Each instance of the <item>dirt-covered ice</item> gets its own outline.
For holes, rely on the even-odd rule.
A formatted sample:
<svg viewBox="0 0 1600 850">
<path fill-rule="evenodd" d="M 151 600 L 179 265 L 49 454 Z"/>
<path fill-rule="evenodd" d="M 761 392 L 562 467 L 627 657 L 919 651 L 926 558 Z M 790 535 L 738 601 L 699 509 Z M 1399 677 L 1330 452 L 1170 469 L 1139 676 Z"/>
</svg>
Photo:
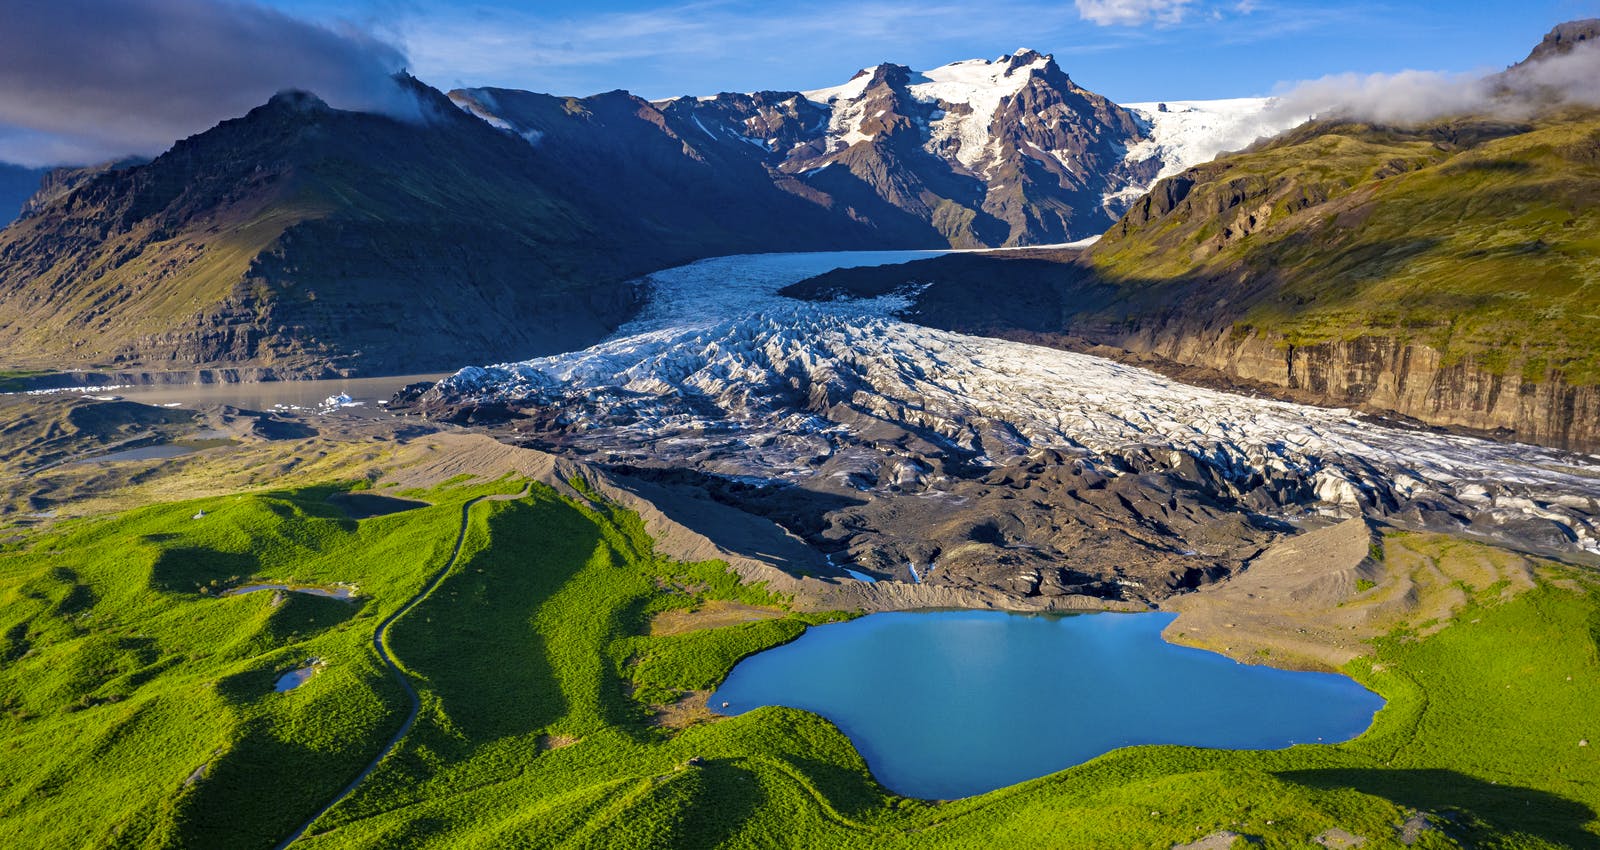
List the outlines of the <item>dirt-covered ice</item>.
<svg viewBox="0 0 1600 850">
<path fill-rule="evenodd" d="M 521 429 L 612 463 L 680 467 L 755 484 L 819 480 L 865 494 L 949 495 L 951 478 L 1009 466 L 1048 449 L 1106 478 L 1159 471 L 1205 480 L 1251 509 L 1378 513 L 1428 527 L 1456 524 L 1544 550 L 1600 552 L 1596 531 L 1600 468 L 1595 459 L 1531 446 L 1388 427 L 1350 412 L 1240 396 L 1178 383 L 1155 373 L 1092 356 L 925 328 L 895 319 L 905 297 L 813 303 L 777 296 L 783 286 L 837 267 L 902 262 L 926 256 L 926 252 L 734 255 L 652 274 L 650 305 L 609 340 L 583 351 L 488 367 L 468 367 L 441 382 L 434 395 L 459 403 L 507 403 L 529 417 Z M 994 298 L 1005 298 L 1005 280 L 994 281 Z"/>
</svg>

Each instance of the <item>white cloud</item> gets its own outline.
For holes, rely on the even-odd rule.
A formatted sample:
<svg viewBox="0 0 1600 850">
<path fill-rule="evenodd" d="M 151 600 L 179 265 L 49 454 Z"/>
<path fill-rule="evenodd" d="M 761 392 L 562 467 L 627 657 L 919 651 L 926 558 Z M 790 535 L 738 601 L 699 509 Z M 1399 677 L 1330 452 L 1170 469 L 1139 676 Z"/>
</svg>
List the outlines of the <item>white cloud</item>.
<svg viewBox="0 0 1600 850">
<path fill-rule="evenodd" d="M 1396 73 L 1342 74 L 1282 87 L 1272 107 L 1280 113 L 1404 125 L 1457 115 L 1487 114 L 1510 119 L 1521 119 L 1545 110 L 1569 105 L 1600 106 L 1600 88 L 1593 82 L 1600 77 L 1600 43 L 1589 43 L 1562 55 L 1549 56 L 1494 75 L 1409 70 Z"/>
<path fill-rule="evenodd" d="M 175 140 L 241 114 L 287 87 L 315 91 L 336 107 L 417 115 L 417 102 L 394 83 L 391 75 L 406 64 L 402 51 L 363 32 L 320 26 L 262 6 L 228 0 L 59 0 L 35 3 L 0 0 L 6 19 L 0 27 L 0 160 L 30 165 L 94 161 L 133 153 L 158 154 Z"/>
<path fill-rule="evenodd" d="M 1275 107 L 1288 113 L 1347 118 L 1390 124 L 1404 124 L 1452 114 L 1468 113 L 1483 108 L 1487 103 L 1489 92 L 1481 74 L 1454 74 L 1432 71 L 1407 70 L 1396 73 L 1338 74 L 1296 84 L 1277 95 Z"/>
<path fill-rule="evenodd" d="M 1114 25 L 1131 26 L 1152 22 L 1167 25 L 1180 23 L 1193 5 L 1193 0 L 1075 0 L 1076 8 L 1081 18 L 1101 26 L 1110 26 Z"/>
</svg>

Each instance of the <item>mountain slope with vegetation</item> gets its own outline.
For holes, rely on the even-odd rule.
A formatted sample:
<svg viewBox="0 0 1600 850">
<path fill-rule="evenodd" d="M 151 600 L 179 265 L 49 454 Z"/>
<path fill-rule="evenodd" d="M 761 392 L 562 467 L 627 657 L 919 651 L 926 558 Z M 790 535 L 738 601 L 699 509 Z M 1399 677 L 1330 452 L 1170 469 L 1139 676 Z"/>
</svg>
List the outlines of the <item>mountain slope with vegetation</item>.
<svg viewBox="0 0 1600 850">
<path fill-rule="evenodd" d="M 539 306 L 557 306 L 564 297 L 593 301 L 590 311 L 560 311 L 595 336 L 626 313 L 626 296 L 611 285 L 635 269 L 611 255 L 602 227 L 545 186 L 521 149 L 526 145 L 443 107 L 432 121 L 406 122 L 384 116 L 333 110 L 311 95 L 285 94 L 244 116 L 180 143 L 152 163 L 96 176 L 0 233 L 0 278 L 7 284 L 0 305 L 0 351 L 17 364 L 161 370 L 247 363 L 287 373 L 338 372 L 359 361 L 368 369 L 445 366 L 439 352 L 454 346 L 518 351 L 542 341 Z M 472 325 L 468 316 L 496 317 L 495 309 L 521 308 L 531 320 L 522 330 Z"/>
<path fill-rule="evenodd" d="M 1121 318 L 1105 315 L 1086 330 L 1101 340 L 1325 396 L 1331 402 L 1374 405 L 1434 422 L 1511 430 L 1530 440 L 1590 446 L 1600 437 L 1600 330 L 1600 115 L 1585 110 L 1519 123 L 1460 121 L 1407 129 L 1341 123 L 1307 126 L 1257 148 L 1164 180 L 1087 254 L 1094 276 L 1119 287 Z M 1192 316 L 1196 305 L 1218 306 L 1208 319 Z"/>
<path fill-rule="evenodd" d="M 311 94 L 285 93 L 243 117 L 181 142 L 152 162 L 98 172 L 39 202 L 29 214 L 0 233 L 0 360 L 10 368 L 93 369 L 139 372 L 249 369 L 258 375 L 297 376 L 420 371 L 517 358 L 587 346 L 630 316 L 639 301 L 629 278 L 706 255 L 748 251 L 876 246 L 884 241 L 863 226 L 758 181 L 727 179 L 699 188 L 714 171 L 679 151 L 664 156 L 650 209 L 640 209 L 622 173 L 631 153 L 623 147 L 589 157 L 583 171 L 571 167 L 583 142 L 538 144 L 467 114 L 431 88 L 404 78 L 425 116 L 417 121 L 332 109 Z"/>
</svg>

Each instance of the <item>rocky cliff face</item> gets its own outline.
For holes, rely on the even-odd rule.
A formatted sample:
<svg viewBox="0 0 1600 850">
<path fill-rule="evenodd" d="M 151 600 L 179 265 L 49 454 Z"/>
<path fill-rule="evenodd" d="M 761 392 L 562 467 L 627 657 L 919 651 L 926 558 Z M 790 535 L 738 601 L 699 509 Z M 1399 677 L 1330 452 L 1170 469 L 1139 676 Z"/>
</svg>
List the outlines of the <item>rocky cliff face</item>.
<svg viewBox="0 0 1600 850">
<path fill-rule="evenodd" d="M 1155 356 L 1177 364 L 1202 367 L 1234 379 L 1284 390 L 1285 396 L 1314 403 L 1396 414 L 1427 424 L 1490 432 L 1528 442 L 1581 451 L 1600 451 L 1600 386 L 1569 384 L 1558 370 L 1539 370 L 1531 357 L 1519 355 L 1498 371 L 1470 359 L 1448 360 L 1433 347 L 1380 336 L 1295 346 L 1276 336 L 1205 327 L 1197 323 L 1177 321 L 1133 327 L 1076 326 L 1072 333 L 1081 340 Z"/>
<path fill-rule="evenodd" d="M 1568 54 L 1578 46 L 1600 40 L 1600 19 L 1585 19 L 1559 24 L 1548 33 L 1521 64 L 1526 65 L 1549 57 Z"/>
<path fill-rule="evenodd" d="M 88 166 L 71 166 L 46 169 L 36 180 L 31 193 L 20 208 L 19 218 L 40 213 L 53 202 L 94 178 L 110 172 L 123 170 L 145 164 L 149 161 L 141 157 L 130 157 Z"/>
</svg>

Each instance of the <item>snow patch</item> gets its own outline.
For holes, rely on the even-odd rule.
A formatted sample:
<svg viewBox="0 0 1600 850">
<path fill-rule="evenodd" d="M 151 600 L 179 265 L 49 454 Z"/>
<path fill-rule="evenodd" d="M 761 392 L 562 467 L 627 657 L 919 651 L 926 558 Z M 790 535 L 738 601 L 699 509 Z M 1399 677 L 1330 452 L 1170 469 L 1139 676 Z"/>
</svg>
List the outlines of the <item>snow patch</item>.
<svg viewBox="0 0 1600 850">
<path fill-rule="evenodd" d="M 826 106 L 830 106 L 841 100 L 849 101 L 859 99 L 865 91 L 879 66 L 874 66 L 862 69 L 848 81 L 842 85 L 802 92 L 802 96 L 811 101 Z"/>
<path fill-rule="evenodd" d="M 968 109 L 952 116 L 948 111 L 929 125 L 930 136 L 926 148 L 931 151 L 942 150 L 951 139 L 958 141 L 955 159 L 971 170 L 991 155 L 993 142 L 990 129 L 994 116 L 1003 102 L 1021 92 L 1036 71 L 1044 70 L 1050 60 L 1041 56 L 1026 64 L 1014 65 L 1014 57 L 1030 52 L 1019 50 L 1017 54 L 992 61 L 980 59 L 960 61 L 924 72 L 919 76 L 925 81 L 911 84 L 909 91 L 918 101 L 964 104 Z"/>
<path fill-rule="evenodd" d="M 981 162 L 992 157 L 994 145 L 989 126 L 1003 101 L 1020 93 L 1035 73 L 1046 68 L 1050 60 L 1042 55 L 1022 64 L 1017 59 L 1033 51 L 1021 50 L 1015 54 L 992 60 L 981 59 L 963 60 L 913 75 L 907 91 L 919 102 L 941 105 L 926 124 L 926 149 L 941 156 L 954 142 L 956 160 L 969 169 L 976 169 Z M 868 117 L 862 99 L 879 66 L 864 69 L 844 85 L 804 92 L 807 99 L 832 109 L 828 129 L 829 152 L 874 138 L 860 129 Z"/>
<path fill-rule="evenodd" d="M 1130 148 L 1124 160 L 1130 162 L 1141 162 L 1153 156 L 1160 159 L 1162 168 L 1156 179 L 1179 173 L 1188 168 L 1214 159 L 1223 152 L 1241 149 L 1261 138 L 1270 137 L 1304 122 L 1311 116 L 1286 116 L 1267 108 L 1273 99 L 1258 97 L 1195 101 L 1175 101 L 1123 104 L 1149 126 L 1150 139 Z"/>
</svg>

